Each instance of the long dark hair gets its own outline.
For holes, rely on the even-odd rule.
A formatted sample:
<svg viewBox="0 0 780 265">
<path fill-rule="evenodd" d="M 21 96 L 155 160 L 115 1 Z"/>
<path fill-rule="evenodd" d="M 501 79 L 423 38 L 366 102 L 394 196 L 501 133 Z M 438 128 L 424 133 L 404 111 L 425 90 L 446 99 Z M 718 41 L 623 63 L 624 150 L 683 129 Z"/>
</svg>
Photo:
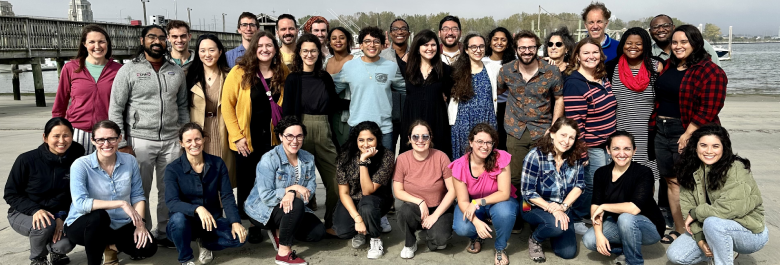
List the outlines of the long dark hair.
<svg viewBox="0 0 780 265">
<path fill-rule="evenodd" d="M 728 131 L 720 125 L 711 123 L 701 127 L 693 132 L 680 157 L 675 166 L 677 172 L 679 172 L 678 179 L 679 184 L 684 188 L 690 190 L 694 190 L 695 182 L 693 174 L 698 170 L 704 166 L 698 155 L 697 149 L 700 138 L 704 136 L 715 136 L 721 140 L 722 157 L 712 165 L 709 172 L 705 172 L 708 183 L 706 188 L 713 191 L 722 188 L 726 180 L 729 169 L 733 166 L 735 161 L 739 161 L 743 164 L 745 169 L 750 170 L 750 161 L 735 154 L 732 149 L 732 145 Z"/>
<path fill-rule="evenodd" d="M 475 137 L 478 133 L 483 132 L 489 134 L 493 143 L 492 150 L 490 154 L 485 158 L 484 167 L 486 172 L 490 172 L 494 170 L 497 166 L 497 160 L 499 155 L 495 147 L 499 145 L 499 141 L 498 132 L 492 126 L 487 123 L 479 123 L 473 127 L 469 133 L 468 138 L 469 143 L 473 142 Z M 470 161 L 471 157 L 472 149 L 470 145 L 469 145 L 464 156 L 466 156 L 467 161 Z"/>
<path fill-rule="evenodd" d="M 225 53 L 225 49 L 223 45 L 216 35 L 210 34 L 205 34 L 199 36 L 196 42 L 196 50 L 195 48 L 196 55 L 189 67 L 186 78 L 187 87 L 190 88 L 199 83 L 205 94 L 207 89 L 204 69 L 204 65 L 199 55 L 200 48 L 202 41 L 207 40 L 207 39 L 215 42 L 220 54 L 216 62 L 216 65 L 221 74 L 229 73 L 230 69 L 228 65 Z M 190 95 L 188 98 L 190 106 L 193 106 L 193 98 L 194 94 L 188 89 Z M 221 90 L 221 86 L 213 89 Z"/>
<path fill-rule="evenodd" d="M 579 57 L 579 52 L 584 45 L 588 44 L 592 44 L 598 47 L 600 52 L 600 62 L 597 66 L 594 73 L 594 79 L 601 79 L 607 75 L 606 70 L 605 63 L 606 57 L 600 44 L 593 39 L 589 37 L 581 40 L 577 45 L 573 51 L 569 60 L 569 64 L 564 72 L 567 76 L 578 70 L 580 66 Z"/>
<path fill-rule="evenodd" d="M 510 62 L 516 59 L 516 51 L 515 44 L 513 40 L 512 35 L 506 28 L 502 27 L 497 27 L 490 32 L 486 41 L 485 58 L 491 56 L 493 52 L 492 47 L 492 39 L 496 34 L 496 33 L 500 32 L 504 33 L 507 40 L 507 44 L 505 49 L 502 54 L 501 64 L 505 64 Z"/>
<path fill-rule="evenodd" d="M 686 36 L 690 45 L 693 49 L 692 53 L 689 56 L 685 61 L 685 67 L 688 68 L 702 61 L 706 60 L 711 59 L 711 57 L 704 48 L 704 40 L 702 35 L 698 28 L 694 26 L 690 25 L 684 25 L 676 27 L 673 33 L 679 32 L 683 32 Z M 682 61 L 678 58 L 673 55 L 669 57 L 671 66 L 677 67 Z"/>
<path fill-rule="evenodd" d="M 430 82 L 434 82 L 441 79 L 443 76 L 443 68 L 439 49 L 440 45 L 439 40 L 435 33 L 430 30 L 426 29 L 419 32 L 415 37 L 410 48 L 410 53 L 405 71 L 407 81 L 414 85 L 418 85 L 426 83 L 426 80 L 422 77 L 421 68 L 422 56 L 420 52 L 420 47 L 426 44 L 432 40 L 436 42 L 437 53 L 430 61 L 432 68 L 431 74 L 435 74 L 436 78 L 429 79 Z"/>
<path fill-rule="evenodd" d="M 641 57 L 644 65 L 647 71 L 649 76 L 654 76 L 658 74 L 658 72 L 654 71 L 654 68 L 652 60 L 652 45 L 651 38 L 649 34 L 646 30 L 639 27 L 634 27 L 629 29 L 622 35 L 621 39 L 617 48 L 617 53 L 615 58 L 619 60 L 624 53 L 623 49 L 627 40 L 629 36 L 636 35 L 640 37 L 642 41 L 642 47 L 643 49 Z"/>
<path fill-rule="evenodd" d="M 89 55 L 85 45 L 86 41 L 87 35 L 92 32 L 96 32 L 100 33 L 105 37 L 107 44 L 107 50 L 104 57 L 108 60 L 111 60 L 112 52 L 112 42 L 109 36 L 105 30 L 101 27 L 95 24 L 91 24 L 84 27 L 82 31 L 81 38 L 79 44 L 79 48 L 76 57 L 73 58 L 73 60 L 78 60 L 80 66 L 73 72 L 77 73 L 81 72 L 86 66 L 85 65 L 86 58 Z"/>
<path fill-rule="evenodd" d="M 572 56 L 572 52 L 575 46 L 575 41 L 569 30 L 565 25 L 557 30 L 550 33 L 545 39 L 545 43 L 544 56 L 549 58 L 548 51 L 548 47 L 547 45 L 550 41 L 553 36 L 559 36 L 562 40 L 563 45 L 566 50 L 566 54 L 564 54 L 563 58 L 563 62 L 568 62 Z"/>
<path fill-rule="evenodd" d="M 270 69 L 273 71 L 273 76 L 269 85 L 268 83 L 269 88 L 273 94 L 279 94 L 283 86 L 285 79 L 283 67 L 287 67 L 282 63 L 279 45 L 275 39 L 273 34 L 265 30 L 261 30 L 255 33 L 254 33 L 246 53 L 242 56 L 238 58 L 236 65 L 242 68 L 244 72 L 242 78 L 244 86 L 248 88 L 255 84 L 261 82 L 257 74 L 259 70 L 260 61 L 257 57 L 258 42 L 260 38 L 265 37 L 271 39 L 275 49 L 275 54 L 271 61 Z"/>
<path fill-rule="evenodd" d="M 558 117 L 549 130 L 549 134 L 544 135 L 540 140 L 539 139 L 535 145 L 543 154 L 556 153 L 553 140 L 550 135 L 558 132 L 564 125 L 574 129 L 576 133 L 575 140 L 575 144 L 568 150 L 563 153 L 561 157 L 566 160 L 569 166 L 574 166 L 576 162 L 580 159 L 580 155 L 584 153 L 587 149 L 586 143 L 581 139 L 579 138 L 581 134 L 577 122 L 570 118 L 566 117 Z"/>
<path fill-rule="evenodd" d="M 475 94 L 472 84 L 471 62 L 467 52 L 469 42 L 471 38 L 478 37 L 484 39 L 481 35 L 472 33 L 466 36 L 463 41 L 463 45 L 461 47 L 461 51 L 460 55 L 453 65 L 453 72 L 452 76 L 454 81 L 454 85 L 452 89 L 452 97 L 456 100 L 462 102 L 470 100 Z"/>
<path fill-rule="evenodd" d="M 322 71 L 322 67 L 324 59 L 323 53 L 321 49 L 321 43 L 318 37 L 310 33 L 306 33 L 299 37 L 294 51 L 295 57 L 294 55 L 293 65 L 291 71 L 294 72 L 298 72 L 302 73 L 304 68 L 304 63 L 302 58 L 301 51 L 302 44 L 306 42 L 310 42 L 315 44 L 318 52 L 317 59 L 314 66 L 313 73 L 314 77 L 320 77 Z"/>
<path fill-rule="evenodd" d="M 370 158 L 371 160 L 378 159 L 380 160 L 384 153 L 385 149 L 382 144 L 382 132 L 379 126 L 375 122 L 369 121 L 363 121 L 351 129 L 347 140 L 340 149 L 343 153 L 339 154 L 341 163 L 337 166 L 342 169 L 348 167 L 350 163 L 353 163 L 356 157 L 360 155 L 359 147 L 357 141 L 360 132 L 367 130 L 373 134 L 376 139 L 378 152 L 374 157 Z"/>
</svg>

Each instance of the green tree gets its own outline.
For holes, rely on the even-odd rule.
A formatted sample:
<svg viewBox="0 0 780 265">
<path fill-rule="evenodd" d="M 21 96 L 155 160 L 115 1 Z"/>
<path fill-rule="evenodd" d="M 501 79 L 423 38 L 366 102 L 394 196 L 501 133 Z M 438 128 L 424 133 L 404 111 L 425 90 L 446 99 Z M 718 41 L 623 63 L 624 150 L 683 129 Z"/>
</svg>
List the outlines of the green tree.
<svg viewBox="0 0 780 265">
<path fill-rule="evenodd" d="M 717 41 L 721 39 L 721 29 L 717 26 L 713 24 L 709 23 L 706 23 L 702 34 L 704 38 L 711 42 Z"/>
</svg>

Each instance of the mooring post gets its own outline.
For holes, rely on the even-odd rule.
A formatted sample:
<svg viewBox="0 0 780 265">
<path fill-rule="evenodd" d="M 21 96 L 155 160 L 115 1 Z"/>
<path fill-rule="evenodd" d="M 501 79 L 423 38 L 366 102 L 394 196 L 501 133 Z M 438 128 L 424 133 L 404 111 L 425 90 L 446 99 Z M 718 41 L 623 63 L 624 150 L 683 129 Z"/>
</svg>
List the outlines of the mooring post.
<svg viewBox="0 0 780 265">
<path fill-rule="evenodd" d="M 44 88 L 43 81 L 42 73 L 41 62 L 40 58 L 35 58 L 32 62 L 32 68 L 33 74 L 36 103 L 36 107 L 46 107 Z"/>
<path fill-rule="evenodd" d="M 12 78 L 13 96 L 14 100 L 21 100 L 20 89 L 19 69 L 18 64 L 13 64 L 11 70 L 12 74 Z"/>
<path fill-rule="evenodd" d="M 62 69 L 65 63 L 64 58 L 59 57 L 55 59 L 57 60 L 56 61 L 58 77 L 60 77 Z"/>
</svg>

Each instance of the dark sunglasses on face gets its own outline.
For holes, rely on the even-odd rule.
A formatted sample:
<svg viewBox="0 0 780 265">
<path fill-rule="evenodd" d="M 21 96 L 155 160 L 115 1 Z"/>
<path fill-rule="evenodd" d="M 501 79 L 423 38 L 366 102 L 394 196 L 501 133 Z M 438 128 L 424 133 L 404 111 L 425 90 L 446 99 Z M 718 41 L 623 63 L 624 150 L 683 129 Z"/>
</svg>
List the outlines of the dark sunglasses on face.
<svg viewBox="0 0 780 265">
<path fill-rule="evenodd" d="M 552 46 L 558 47 L 562 47 L 563 45 L 563 43 L 561 42 L 548 42 L 547 45 L 547 47 L 554 47 Z"/>
<path fill-rule="evenodd" d="M 418 142 L 421 138 L 423 142 L 426 142 L 430 140 L 430 135 L 426 134 L 421 135 L 417 134 L 413 135 L 411 137 L 414 142 Z"/>
</svg>

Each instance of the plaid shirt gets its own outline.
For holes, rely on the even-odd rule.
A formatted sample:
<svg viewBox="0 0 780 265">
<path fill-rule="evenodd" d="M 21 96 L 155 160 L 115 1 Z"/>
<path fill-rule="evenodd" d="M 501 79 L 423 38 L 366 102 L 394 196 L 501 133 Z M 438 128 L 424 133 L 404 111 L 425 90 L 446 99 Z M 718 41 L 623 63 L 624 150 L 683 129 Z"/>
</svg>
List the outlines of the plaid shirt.
<svg viewBox="0 0 780 265">
<path fill-rule="evenodd" d="M 568 194 L 575 188 L 585 189 L 584 174 L 584 169 L 581 160 L 576 161 L 574 167 L 570 166 L 565 160 L 561 166 L 560 171 L 556 170 L 555 162 L 553 153 L 544 154 L 537 148 L 533 148 L 524 159 L 522 178 L 522 193 L 523 199 L 533 205 L 530 200 L 536 198 L 541 198 L 549 202 L 562 203 Z"/>
<path fill-rule="evenodd" d="M 700 126 L 712 122 L 720 124 L 718 114 L 724 105 L 728 80 L 724 71 L 709 59 L 700 62 L 690 67 L 685 74 L 680 85 L 679 100 L 681 120 L 685 129 L 692 121 Z M 657 109 L 659 105 L 656 97 L 654 109 L 649 122 L 649 129 L 653 131 L 656 125 Z M 665 64 L 662 74 L 672 65 L 668 59 Z"/>
</svg>

